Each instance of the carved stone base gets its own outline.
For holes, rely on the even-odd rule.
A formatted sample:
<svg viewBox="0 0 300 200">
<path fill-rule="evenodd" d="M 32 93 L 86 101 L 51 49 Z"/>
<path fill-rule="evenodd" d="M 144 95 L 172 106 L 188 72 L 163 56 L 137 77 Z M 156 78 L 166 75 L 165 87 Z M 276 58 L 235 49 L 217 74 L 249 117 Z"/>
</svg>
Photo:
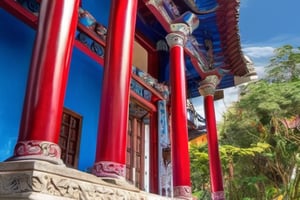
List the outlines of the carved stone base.
<svg viewBox="0 0 300 200">
<path fill-rule="evenodd" d="M 118 182 L 118 184 L 110 183 L 103 181 L 102 179 L 91 174 L 86 173 L 60 165 L 51 164 L 51 163 L 43 161 L 31 161 L 13 161 L 0 163 L 0 200 L 42 200 L 85 200 L 108 199 L 122 199 L 141 200 L 170 199 L 141 191 L 127 183 Z"/>
<path fill-rule="evenodd" d="M 211 195 L 212 196 L 212 200 L 225 200 L 225 196 L 224 191 L 219 191 L 215 192 L 212 192 Z"/>
<path fill-rule="evenodd" d="M 95 175 L 99 177 L 110 177 L 114 178 L 123 179 L 125 180 L 126 172 L 126 165 L 120 164 L 120 163 L 104 161 L 100 161 L 102 162 L 95 163 L 92 172 Z"/>
<path fill-rule="evenodd" d="M 63 165 L 64 164 L 62 160 L 61 159 L 61 150 L 59 146 L 59 145 L 50 142 L 34 140 L 29 140 L 31 141 L 20 141 L 16 144 L 14 152 L 14 156 L 8 160 L 44 160 L 52 163 L 57 164 Z"/>
<path fill-rule="evenodd" d="M 190 186 L 175 186 L 174 188 L 173 186 L 174 193 L 174 197 L 182 199 L 192 199 L 192 195 L 191 188 Z"/>
</svg>

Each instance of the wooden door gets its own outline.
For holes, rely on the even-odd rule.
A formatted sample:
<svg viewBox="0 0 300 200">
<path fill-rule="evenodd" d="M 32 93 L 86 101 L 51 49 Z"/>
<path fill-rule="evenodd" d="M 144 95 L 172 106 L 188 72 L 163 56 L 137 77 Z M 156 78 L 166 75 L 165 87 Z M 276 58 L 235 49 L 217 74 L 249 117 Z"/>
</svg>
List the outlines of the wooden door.
<svg viewBox="0 0 300 200">
<path fill-rule="evenodd" d="M 144 150 L 145 146 L 144 142 L 145 132 L 145 125 L 143 121 L 143 120 L 133 116 L 129 116 L 127 142 L 127 149 L 126 170 L 126 179 L 140 189 L 144 190 L 144 171 L 145 155 Z"/>
</svg>

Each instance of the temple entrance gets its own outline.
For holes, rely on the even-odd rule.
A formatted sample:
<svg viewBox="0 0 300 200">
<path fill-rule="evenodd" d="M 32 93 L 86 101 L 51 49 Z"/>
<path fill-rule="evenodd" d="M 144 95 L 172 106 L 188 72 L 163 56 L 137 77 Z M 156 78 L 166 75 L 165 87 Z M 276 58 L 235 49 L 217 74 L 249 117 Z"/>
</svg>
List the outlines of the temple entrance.
<svg viewBox="0 0 300 200">
<path fill-rule="evenodd" d="M 146 145 L 145 141 L 149 139 L 149 126 L 146 122 L 147 116 L 147 112 L 140 107 L 135 104 L 133 105 L 131 102 L 130 110 L 130 114 L 128 122 L 127 143 L 126 171 L 126 180 L 134 185 L 138 188 L 142 190 L 147 190 L 148 184 L 148 175 L 149 163 L 148 159 L 149 155 L 149 147 L 144 145 Z M 142 113 L 142 116 L 138 115 Z"/>
</svg>

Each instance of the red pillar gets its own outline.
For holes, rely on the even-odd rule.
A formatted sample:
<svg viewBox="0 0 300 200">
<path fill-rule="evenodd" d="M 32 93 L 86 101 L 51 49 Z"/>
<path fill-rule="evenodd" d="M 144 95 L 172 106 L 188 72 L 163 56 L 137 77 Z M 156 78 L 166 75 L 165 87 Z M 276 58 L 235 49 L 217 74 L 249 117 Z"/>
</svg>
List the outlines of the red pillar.
<svg viewBox="0 0 300 200">
<path fill-rule="evenodd" d="M 93 173 L 98 176 L 106 177 L 125 178 L 126 172 L 126 141 L 128 121 L 128 114 L 130 87 L 130 83 L 132 64 L 132 56 L 134 35 L 137 9 L 137 0 L 121 0 L 123 1 L 112 0 L 111 4 L 107 43 L 105 57 L 105 63 L 101 102 L 101 108 L 99 122 L 96 157 L 94 166 Z"/>
<path fill-rule="evenodd" d="M 150 176 L 150 192 L 153 193 L 157 194 L 159 193 L 158 186 L 158 179 L 159 181 L 158 174 L 158 150 L 158 126 L 158 116 L 157 112 L 155 112 L 150 114 L 150 143 L 149 148 L 150 146 L 150 172 L 149 170 Z"/>
<path fill-rule="evenodd" d="M 212 195 L 212 200 L 225 200 L 223 185 L 222 174 L 221 163 L 219 154 L 218 141 L 216 123 L 214 105 L 214 94 L 216 86 L 219 82 L 219 78 L 216 76 L 208 76 L 205 80 L 201 82 L 201 85 L 199 89 L 201 95 L 204 96 L 204 106 L 206 121 L 207 130 L 208 146 L 209 161 L 210 173 L 211 191 Z"/>
<path fill-rule="evenodd" d="M 18 141 L 15 147 L 13 159 L 36 159 L 47 160 L 56 163 L 61 163 L 59 146 L 57 145 L 59 137 L 63 107 L 72 49 L 73 48 L 74 36 L 76 30 L 78 15 L 79 0 L 62 0 L 58 1 L 48 0 L 43 0 L 41 4 L 39 20 L 31 62 L 22 116 Z"/>
<path fill-rule="evenodd" d="M 188 134 L 186 110 L 186 85 L 185 70 L 184 55 L 184 51 L 183 47 L 185 42 L 185 36 L 182 32 L 172 33 L 168 34 L 166 38 L 169 46 L 170 46 L 170 76 L 171 98 L 171 121 L 172 137 L 171 141 L 172 149 L 173 184 L 173 192 L 175 198 L 183 198 L 190 199 L 191 197 L 190 164 L 188 146 Z"/>
</svg>

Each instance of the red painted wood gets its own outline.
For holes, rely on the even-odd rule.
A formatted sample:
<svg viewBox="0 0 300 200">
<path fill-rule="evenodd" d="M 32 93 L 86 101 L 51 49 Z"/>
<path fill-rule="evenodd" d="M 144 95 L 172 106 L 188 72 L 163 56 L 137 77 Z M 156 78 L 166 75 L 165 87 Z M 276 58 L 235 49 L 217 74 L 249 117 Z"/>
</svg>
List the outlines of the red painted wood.
<svg viewBox="0 0 300 200">
<path fill-rule="evenodd" d="M 129 92 L 130 90 L 130 81 L 132 66 L 132 59 L 133 45 L 137 8 L 137 0 L 124 0 L 120 1 L 114 0 L 111 3 L 110 17 L 106 47 L 103 85 L 103 89 L 102 93 L 97 145 L 96 159 L 96 163 L 103 161 L 108 161 L 125 165 L 126 155 L 126 141 L 128 118 Z"/>
<path fill-rule="evenodd" d="M 13 0 L 2 0 L 0 6 L 2 7 L 16 17 L 21 20 L 26 24 L 30 26 L 30 27 L 34 29 L 37 27 L 38 19 L 33 13 L 31 13 L 25 9 L 17 2 Z"/>
<path fill-rule="evenodd" d="M 170 58 L 170 67 L 171 101 L 171 111 L 172 141 L 172 155 L 173 177 L 173 186 L 191 186 L 190 175 L 190 164 L 188 148 L 188 130 L 187 126 L 186 105 L 186 81 L 185 74 L 184 53 L 183 46 L 176 45 L 171 47 Z"/>
<path fill-rule="evenodd" d="M 58 143 L 62 114 L 63 106 L 71 55 L 77 23 L 79 0 L 70 1 L 68 0 L 55 1 L 49 0 L 43 0 L 41 6 L 41 10 L 33 52 L 31 60 L 29 76 L 28 80 L 19 136 L 19 141 L 36 140 Z"/>
<path fill-rule="evenodd" d="M 151 102 L 154 103 L 155 103 L 160 100 L 164 100 L 164 97 L 160 94 L 162 93 L 160 93 L 152 87 L 150 86 L 144 81 L 136 75 L 134 74 L 132 74 L 132 78 L 135 80 L 145 88 L 150 91 L 152 95 Z"/>
<path fill-rule="evenodd" d="M 149 53 L 148 54 L 148 64 L 149 68 L 148 69 L 148 73 L 153 77 L 157 79 L 159 78 L 159 62 L 158 55 L 157 51 Z"/>
<path fill-rule="evenodd" d="M 150 146 L 149 144 L 150 150 L 150 168 L 149 172 L 150 186 L 150 192 L 153 193 L 157 194 L 159 193 L 158 184 L 158 165 L 159 167 L 158 158 L 158 119 L 157 112 L 150 114 Z"/>
<path fill-rule="evenodd" d="M 99 37 L 95 32 L 90 30 L 83 25 L 84 24 L 78 23 L 78 30 L 79 30 L 84 33 L 88 36 L 93 40 L 100 44 L 101 45 L 105 48 L 106 44 L 106 42 Z"/>
<path fill-rule="evenodd" d="M 95 61 L 100 64 L 101 67 L 105 66 L 104 65 L 104 59 L 105 58 L 101 57 L 94 52 L 89 49 L 91 48 L 89 48 L 85 45 L 79 41 L 77 40 L 74 41 L 74 46 L 76 47 L 84 53 L 89 57 Z"/>
<path fill-rule="evenodd" d="M 231 70 L 234 75 L 243 76 L 249 73 L 245 59 L 243 59 L 242 51 L 240 51 L 240 38 L 238 32 L 238 25 L 239 1 L 232 1 L 228 2 L 220 0 L 217 0 L 220 9 L 217 9 L 216 14 L 217 24 L 220 29 L 220 34 L 221 42 L 222 46 L 227 47 L 223 51 L 226 61 L 225 61 L 228 65 L 224 67 Z"/>
<path fill-rule="evenodd" d="M 157 44 L 154 44 L 144 35 L 140 32 L 139 33 L 137 29 L 136 31 L 135 36 L 136 41 L 142 46 L 145 48 L 148 53 L 152 53 L 156 51 L 156 47 L 155 45 Z"/>
<path fill-rule="evenodd" d="M 222 172 L 220 159 L 218 145 L 217 131 L 216 124 L 213 95 L 208 95 L 204 97 L 204 106 L 206 121 L 207 131 L 208 147 L 209 159 L 210 173 L 211 189 L 212 193 L 223 191 L 223 185 Z"/>
<path fill-rule="evenodd" d="M 157 107 L 153 104 L 142 97 L 133 91 L 131 89 L 130 94 L 130 96 L 134 98 L 134 99 L 138 101 L 138 103 L 142 105 L 145 109 L 151 112 L 157 112 Z"/>
</svg>

